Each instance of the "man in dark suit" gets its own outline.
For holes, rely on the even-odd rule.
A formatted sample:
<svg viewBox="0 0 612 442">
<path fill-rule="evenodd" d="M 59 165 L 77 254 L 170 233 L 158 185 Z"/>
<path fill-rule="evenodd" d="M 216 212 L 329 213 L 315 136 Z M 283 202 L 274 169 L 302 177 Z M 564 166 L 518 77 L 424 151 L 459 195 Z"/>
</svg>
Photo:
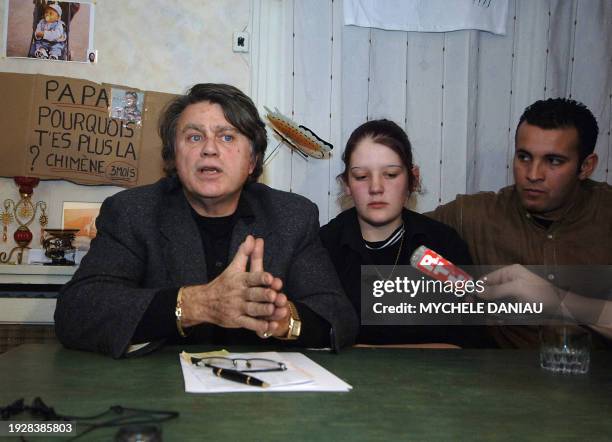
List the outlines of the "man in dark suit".
<svg viewBox="0 0 612 442">
<path fill-rule="evenodd" d="M 61 291 L 55 314 L 57 336 L 66 346 L 105 353 L 117 358 L 132 352 L 145 352 L 170 339 L 218 344 L 255 343 L 272 337 L 299 345 L 338 348 L 352 343 L 357 330 L 357 318 L 341 287 L 328 256 L 318 240 L 318 212 L 315 204 L 300 196 L 275 190 L 256 182 L 262 171 L 267 140 L 265 128 L 252 101 L 235 87 L 219 84 L 199 84 L 169 104 L 161 117 L 159 126 L 166 177 L 154 184 L 125 191 L 105 200 L 97 221 L 97 235 L 74 277 Z"/>
</svg>

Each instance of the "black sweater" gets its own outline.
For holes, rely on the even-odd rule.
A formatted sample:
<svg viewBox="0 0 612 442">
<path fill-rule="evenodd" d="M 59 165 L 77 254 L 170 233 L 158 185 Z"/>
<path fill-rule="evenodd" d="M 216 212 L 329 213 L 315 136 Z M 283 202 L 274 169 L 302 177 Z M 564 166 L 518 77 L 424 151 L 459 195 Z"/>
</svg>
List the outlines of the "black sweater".
<svg viewBox="0 0 612 442">
<path fill-rule="evenodd" d="M 320 229 L 320 236 L 323 244 L 327 249 L 347 295 L 361 319 L 361 265 L 383 264 L 373 260 L 373 254 L 365 247 L 358 222 L 356 209 L 353 208 L 343 212 Z M 484 335 L 480 327 L 437 326 L 409 325 L 402 326 L 380 325 L 361 325 L 356 343 L 365 344 L 406 344 L 442 342 L 471 347 L 484 345 Z M 435 251 L 453 263 L 459 265 L 471 265 L 472 261 L 466 244 L 451 227 L 404 208 L 403 218 L 406 231 L 403 245 L 398 261 L 398 265 L 409 265 L 411 256 L 415 249 L 423 245 Z M 392 260 L 384 264 L 393 265 L 400 242 L 393 246 Z"/>
</svg>

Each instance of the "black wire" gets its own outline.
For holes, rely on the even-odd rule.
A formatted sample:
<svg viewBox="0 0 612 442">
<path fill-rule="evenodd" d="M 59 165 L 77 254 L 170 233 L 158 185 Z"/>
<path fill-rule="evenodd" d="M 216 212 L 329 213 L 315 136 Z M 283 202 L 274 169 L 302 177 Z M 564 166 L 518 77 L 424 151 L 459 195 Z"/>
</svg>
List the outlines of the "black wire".
<svg viewBox="0 0 612 442">
<path fill-rule="evenodd" d="M 13 416 L 22 412 L 29 412 L 33 417 L 37 417 L 43 420 L 54 420 L 73 421 L 79 426 L 90 427 L 68 440 L 75 440 L 99 428 L 104 428 L 120 426 L 126 424 L 134 425 L 157 424 L 179 417 L 179 412 L 164 410 L 154 410 L 135 408 L 128 408 L 118 405 L 111 406 L 104 412 L 90 416 L 85 416 L 63 415 L 55 412 L 54 408 L 47 406 L 40 397 L 36 397 L 30 406 L 25 405 L 23 398 L 17 400 L 5 407 L 0 407 L 0 414 L 2 419 L 6 420 Z M 112 417 L 100 422 L 87 422 L 97 420 L 102 418 L 110 413 L 118 416 Z M 25 436 L 20 436 L 22 441 L 26 441 Z"/>
<path fill-rule="evenodd" d="M 125 424 L 133 425 L 156 424 L 161 423 L 179 416 L 179 412 L 170 411 L 137 409 L 125 408 L 118 406 L 110 407 L 104 414 L 113 411 L 116 413 L 131 412 L 136 412 L 136 414 L 121 416 L 105 421 L 97 423 L 80 422 L 76 420 L 77 425 L 83 426 L 83 425 L 91 427 L 89 428 L 69 440 L 75 440 L 90 432 L 100 428 L 107 428 L 121 426 Z M 147 419 L 138 420 L 142 417 Z"/>
</svg>

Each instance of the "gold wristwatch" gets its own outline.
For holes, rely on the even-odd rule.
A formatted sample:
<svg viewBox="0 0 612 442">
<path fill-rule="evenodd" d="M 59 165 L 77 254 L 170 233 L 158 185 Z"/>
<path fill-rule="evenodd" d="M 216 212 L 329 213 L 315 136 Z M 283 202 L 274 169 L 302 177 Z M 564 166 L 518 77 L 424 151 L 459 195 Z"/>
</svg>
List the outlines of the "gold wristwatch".
<svg viewBox="0 0 612 442">
<path fill-rule="evenodd" d="M 297 309 L 293 303 L 289 300 L 288 305 L 290 314 L 288 331 L 286 335 L 277 338 L 283 340 L 295 340 L 299 338 L 301 331 L 301 327 L 302 323 Z"/>
</svg>

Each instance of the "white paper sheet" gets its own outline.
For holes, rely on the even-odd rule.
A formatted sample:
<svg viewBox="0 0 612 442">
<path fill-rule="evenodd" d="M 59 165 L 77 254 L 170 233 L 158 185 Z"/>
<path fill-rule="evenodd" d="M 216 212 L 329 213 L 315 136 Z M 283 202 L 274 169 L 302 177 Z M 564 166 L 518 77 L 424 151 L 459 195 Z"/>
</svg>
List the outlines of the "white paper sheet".
<svg viewBox="0 0 612 442">
<path fill-rule="evenodd" d="M 343 392 L 350 391 L 351 386 L 301 353 L 290 352 L 286 353 L 270 352 L 263 352 L 259 353 L 230 354 L 225 357 L 239 357 L 264 358 L 286 363 L 288 370 L 284 372 L 253 373 L 253 376 L 272 384 L 267 388 L 251 386 L 216 377 L 208 367 L 198 367 L 193 365 L 179 356 L 185 384 L 185 391 L 189 393 L 215 393 L 238 392 L 269 392 L 314 391 Z"/>
</svg>

